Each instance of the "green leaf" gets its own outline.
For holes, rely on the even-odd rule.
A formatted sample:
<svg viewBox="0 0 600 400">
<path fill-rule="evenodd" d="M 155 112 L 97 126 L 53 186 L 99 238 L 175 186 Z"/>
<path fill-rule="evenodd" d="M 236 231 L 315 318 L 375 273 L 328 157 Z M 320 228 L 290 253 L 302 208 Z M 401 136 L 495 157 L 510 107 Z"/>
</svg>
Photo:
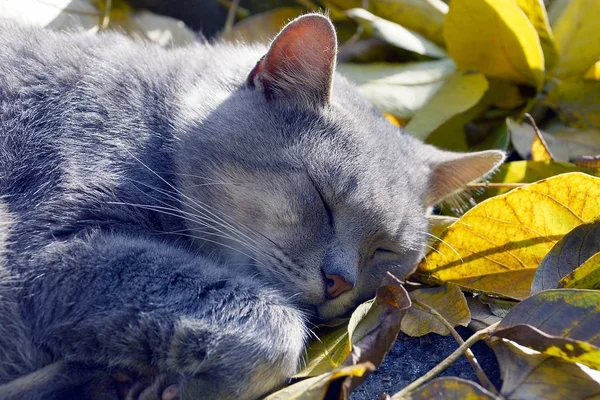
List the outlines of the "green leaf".
<svg viewBox="0 0 600 400">
<path fill-rule="evenodd" d="M 600 55 L 600 40 L 598 40 L 598 22 L 600 18 L 600 0 L 571 0 L 553 25 L 554 34 L 560 51 L 560 61 L 558 67 L 553 71 L 553 75 L 560 78 L 577 77 L 582 77 L 585 73 L 598 59 Z"/>
<path fill-rule="evenodd" d="M 480 0 L 453 0 L 445 20 L 444 31 L 448 52 L 460 69 L 474 69 L 488 76 L 503 79 L 517 83 L 529 84 L 540 89 L 544 80 L 544 57 L 537 32 L 525 14 L 514 1 Z"/>
<path fill-rule="evenodd" d="M 598 252 L 585 261 L 584 263 L 559 281 L 558 288 L 564 288 L 591 289 L 600 289 L 600 252 Z"/>
<path fill-rule="evenodd" d="M 425 105 L 444 83 L 446 77 L 455 72 L 455 65 L 449 58 L 437 61 L 400 64 L 375 63 L 369 64 L 339 64 L 336 70 L 358 85 L 359 92 L 379 110 L 404 119 L 412 118 L 415 112 Z"/>
<path fill-rule="evenodd" d="M 363 26 L 366 32 L 375 36 L 396 47 L 410 51 L 418 54 L 435 58 L 443 58 L 447 57 L 447 53 L 437 45 L 417 33 L 403 27 L 397 24 L 376 16 L 360 7 L 346 11 L 348 16 Z"/>
<path fill-rule="evenodd" d="M 516 189 L 503 195 L 486 200 L 465 213 L 459 220 L 444 231 L 435 252 L 430 252 L 419 265 L 416 276 L 428 282 L 451 282 L 471 291 L 488 293 L 521 300 L 528 296 L 535 271 L 541 260 L 562 237 L 574 228 L 595 217 L 600 215 L 600 179 L 582 173 L 572 173 L 558 176 Z"/>
<path fill-rule="evenodd" d="M 488 88 L 488 82 L 483 74 L 475 73 L 456 72 L 449 76 L 441 88 L 437 91 L 426 105 L 418 111 L 405 127 L 406 131 L 415 136 L 423 139 L 440 126 L 454 116 L 467 110 L 473 107 L 481 100 Z"/>
<path fill-rule="evenodd" d="M 531 289 L 532 295 L 546 289 L 556 289 L 562 277 L 567 275 L 593 255 L 600 251 L 600 219 L 583 224 L 575 228 L 561 239 L 544 258 L 541 262 L 535 274 Z"/>
</svg>

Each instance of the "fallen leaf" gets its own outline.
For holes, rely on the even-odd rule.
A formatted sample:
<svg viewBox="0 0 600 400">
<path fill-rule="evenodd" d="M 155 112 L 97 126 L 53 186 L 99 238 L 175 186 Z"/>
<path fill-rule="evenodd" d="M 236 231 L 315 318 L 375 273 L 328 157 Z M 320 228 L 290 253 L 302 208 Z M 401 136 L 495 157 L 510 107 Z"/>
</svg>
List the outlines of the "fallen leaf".
<svg viewBox="0 0 600 400">
<path fill-rule="evenodd" d="M 356 309 L 347 323 L 332 328 L 322 329 L 316 332 L 319 338 L 310 344 L 306 353 L 305 367 L 295 377 L 316 376 L 340 366 L 368 361 L 378 365 L 392 344 L 400 329 L 400 322 L 410 304 L 409 296 L 404 289 L 396 283 L 385 279 L 383 285 L 378 289 L 376 298 L 362 304 Z"/>
<path fill-rule="evenodd" d="M 529 84 L 540 89 L 544 80 L 544 57 L 537 32 L 525 14 L 517 5 L 516 1 L 478 0 L 453 0 L 444 23 L 444 31 L 448 52 L 460 69 L 474 69 L 488 76 L 508 80 L 516 83 Z"/>
<path fill-rule="evenodd" d="M 528 324 L 522 324 L 496 330 L 493 336 L 504 338 L 542 353 L 561 358 L 568 361 L 585 365 L 595 369 L 600 369 L 600 348 L 592 345 L 584 341 L 580 341 L 569 338 L 565 338 L 549 335 L 542 331 Z"/>
<path fill-rule="evenodd" d="M 418 111 L 408 123 L 405 128 L 407 132 L 419 138 L 424 139 L 436 129 L 452 117 L 473 107 L 481 100 L 488 88 L 488 82 L 484 75 L 476 73 L 455 72 L 454 74 L 449 76 L 441 87 L 433 96 L 425 106 Z"/>
<path fill-rule="evenodd" d="M 526 352 L 510 342 L 497 339 L 489 342 L 496 355 L 499 363 L 502 382 L 501 395 L 510 400 L 515 399 L 556 399 L 585 400 L 595 398 L 600 395 L 600 384 L 591 377 L 575 364 L 556 357 L 543 354 L 533 354 Z"/>
<path fill-rule="evenodd" d="M 553 289 L 538 293 L 524 300 L 513 308 L 502 321 L 496 330 L 500 330 L 523 324 L 531 325 L 549 335 L 587 342 L 596 347 L 600 346 L 600 335 L 598 334 L 600 325 L 600 292 L 592 290 L 566 289 Z"/>
<path fill-rule="evenodd" d="M 453 399 L 476 400 L 499 400 L 502 398 L 495 395 L 474 382 L 465 379 L 454 377 L 443 377 L 435 379 L 420 387 L 409 395 L 410 400 L 428 400 L 435 399 L 440 400 Z"/>
<path fill-rule="evenodd" d="M 600 20 L 600 2 L 596 0 L 571 0 L 566 6 L 557 20 L 553 24 L 554 35 L 560 51 L 560 62 L 552 74 L 561 79 L 572 77 L 582 77 L 592 64 L 598 61 L 600 54 L 600 40 L 598 40 L 598 20 Z"/>
<path fill-rule="evenodd" d="M 389 21 L 379 17 L 361 8 L 354 8 L 345 12 L 348 16 L 363 26 L 366 32 L 396 47 L 418 54 L 434 58 L 443 58 L 447 57 L 447 53 L 440 47 L 419 34 L 398 24 Z"/>
<path fill-rule="evenodd" d="M 594 289 L 600 289 L 600 251 L 589 258 L 581 265 L 559 281 L 558 286 L 560 288 Z"/>
<path fill-rule="evenodd" d="M 357 364 L 359 365 L 345 366 L 338 368 L 333 371 L 309 378 L 303 380 L 299 382 L 286 387 L 264 398 L 264 400 L 320 400 L 326 398 L 332 383 L 339 379 L 346 379 L 350 377 L 360 377 L 370 371 L 374 370 L 373 365 L 369 363 Z"/>
<path fill-rule="evenodd" d="M 466 327 L 472 318 L 464 295 L 456 285 L 448 284 L 442 286 L 414 290 L 409 293 L 412 302 L 412 306 L 408 311 L 401 324 L 402 332 L 413 337 L 420 337 L 432 332 L 447 336 L 450 332 L 446 326 L 441 322 L 437 316 L 431 313 L 427 309 L 422 307 L 418 302 L 430 307 L 436 311 L 447 321 L 453 326 L 461 325 Z"/>
<path fill-rule="evenodd" d="M 428 282 L 452 282 L 470 291 L 481 292 L 522 300 L 528 296 L 535 271 L 540 262 L 556 242 L 574 228 L 600 214 L 600 179 L 581 173 L 570 173 L 561 175 L 513 190 L 509 193 L 486 200 L 465 213 L 459 220 L 444 231 L 435 252 L 430 252 L 419 265 L 416 276 Z"/>
<path fill-rule="evenodd" d="M 503 319 L 493 314 L 489 306 L 481 302 L 478 297 L 468 297 L 467 302 L 471 315 L 471 323 L 469 326 L 474 325 L 476 331 L 477 330 L 482 329 L 500 321 Z"/>
<path fill-rule="evenodd" d="M 530 293 L 534 294 L 547 289 L 556 289 L 562 277 L 567 275 L 593 255 L 600 251 L 600 219 L 595 220 L 581 225 L 575 228 L 561 239 L 544 258 L 539 265 L 534 277 Z"/>
<path fill-rule="evenodd" d="M 359 92 L 379 110 L 403 119 L 410 119 L 416 111 L 423 107 L 443 84 L 446 77 L 455 71 L 455 66 L 450 58 L 436 61 L 400 64 L 373 63 L 369 64 L 338 64 L 337 70 L 358 86 Z"/>
</svg>

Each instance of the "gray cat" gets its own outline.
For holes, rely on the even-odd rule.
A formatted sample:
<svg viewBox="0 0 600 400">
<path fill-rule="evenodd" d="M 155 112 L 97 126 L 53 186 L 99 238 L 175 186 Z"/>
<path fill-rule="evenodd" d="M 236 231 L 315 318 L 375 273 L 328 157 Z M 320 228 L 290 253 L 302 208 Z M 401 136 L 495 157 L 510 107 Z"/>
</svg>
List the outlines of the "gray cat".
<svg viewBox="0 0 600 400">
<path fill-rule="evenodd" d="M 334 72 L 337 47 L 334 28 L 326 17 L 313 14 L 298 18 L 286 26 L 268 48 L 238 44 L 200 44 L 184 49 L 168 50 L 130 40 L 118 34 L 64 34 L 2 22 L 0 26 L 0 380 L 0 398 L 193 398 L 222 399 L 257 398 L 281 386 L 298 369 L 311 323 L 345 314 L 372 295 L 387 270 L 404 278 L 424 254 L 428 214 L 432 205 L 497 167 L 505 155 L 497 151 L 461 154 L 438 150 L 404 134 L 362 99 L 352 85 Z"/>
</svg>

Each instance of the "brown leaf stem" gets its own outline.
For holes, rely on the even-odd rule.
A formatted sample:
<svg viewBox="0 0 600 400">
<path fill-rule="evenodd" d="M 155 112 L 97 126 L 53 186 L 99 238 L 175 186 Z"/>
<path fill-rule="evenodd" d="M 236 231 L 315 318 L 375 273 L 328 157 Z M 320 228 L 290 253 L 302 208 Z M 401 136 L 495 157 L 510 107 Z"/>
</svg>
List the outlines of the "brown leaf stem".
<svg viewBox="0 0 600 400">
<path fill-rule="evenodd" d="M 400 391 L 392 396 L 392 399 L 406 399 L 410 393 L 445 370 L 473 345 L 479 341 L 487 338 L 493 332 L 500 322 L 497 322 L 484 329 L 477 331 L 449 356 L 425 374 L 408 385 Z"/>
</svg>

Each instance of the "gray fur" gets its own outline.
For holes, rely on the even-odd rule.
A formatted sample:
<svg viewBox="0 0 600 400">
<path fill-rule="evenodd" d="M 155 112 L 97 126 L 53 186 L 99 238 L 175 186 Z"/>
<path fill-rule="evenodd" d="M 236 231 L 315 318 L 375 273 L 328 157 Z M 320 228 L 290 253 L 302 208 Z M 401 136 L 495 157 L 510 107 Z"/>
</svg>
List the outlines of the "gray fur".
<svg viewBox="0 0 600 400">
<path fill-rule="evenodd" d="M 168 51 L 149 44 L 137 43 L 119 35 L 61 34 L 0 21 L 0 246 L 0 385 L 19 378 L 52 382 L 42 369 L 59 362 L 61 370 L 83 366 L 105 374 L 116 368 L 153 376 L 175 375 L 185 398 L 255 398 L 281 385 L 297 369 L 307 336 L 308 319 L 340 316 L 371 296 L 387 270 L 404 278 L 424 253 L 429 192 L 439 160 L 460 159 L 464 172 L 435 193 L 436 199 L 496 167 L 503 155 L 491 152 L 465 167 L 471 156 L 453 156 L 425 145 L 399 131 L 372 109 L 343 77 L 336 75 L 325 104 L 312 105 L 294 101 L 304 89 L 302 76 L 294 76 L 295 88 L 280 86 L 274 97 L 248 85 L 246 78 L 267 48 L 233 44 L 201 45 Z M 116 396 L 109 378 L 92 379 L 83 373 L 77 383 L 91 399 L 103 390 Z M 355 288 L 334 299 L 326 298 L 324 273 L 340 275 Z M 311 63 L 309 52 L 303 62 Z"/>
</svg>

